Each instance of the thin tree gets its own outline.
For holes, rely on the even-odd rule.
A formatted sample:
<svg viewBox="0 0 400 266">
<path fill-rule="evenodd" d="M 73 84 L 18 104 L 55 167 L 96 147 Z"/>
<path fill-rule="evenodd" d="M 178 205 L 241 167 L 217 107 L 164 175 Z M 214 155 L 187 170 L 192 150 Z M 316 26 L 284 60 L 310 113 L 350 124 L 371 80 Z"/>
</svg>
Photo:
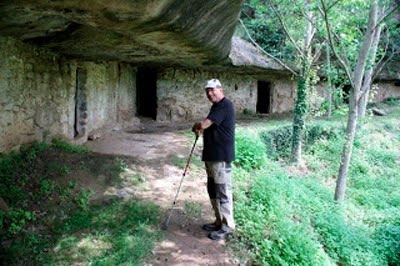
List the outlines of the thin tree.
<svg viewBox="0 0 400 266">
<path fill-rule="evenodd" d="M 269 4 L 276 15 L 286 36 L 295 49 L 296 57 L 300 59 L 300 67 L 297 73 L 297 92 L 293 114 L 293 129 L 292 138 L 291 161 L 292 163 L 297 164 L 302 161 L 302 141 L 305 124 L 305 117 L 307 109 L 307 93 L 310 89 L 313 77 L 312 71 L 313 73 L 312 65 L 318 58 L 320 51 L 319 49 L 313 49 L 313 41 L 317 30 L 315 26 L 315 18 L 311 8 L 311 4 L 310 0 L 306 0 L 304 3 L 304 11 L 300 7 L 301 3 L 297 1 L 292 2 L 301 13 L 303 18 L 305 19 L 306 27 L 305 26 L 303 41 L 296 41 L 290 32 L 284 17 L 278 9 L 276 4 L 271 0 L 269 0 Z"/>
<path fill-rule="evenodd" d="M 358 113 L 359 119 L 363 119 L 365 116 L 371 87 L 375 79 L 388 62 L 392 60 L 397 55 L 400 53 L 399 41 L 400 42 L 399 36 L 392 37 L 392 31 L 396 30 L 398 22 L 396 19 L 387 19 L 393 12 L 399 9 L 400 3 L 398 0 L 397 3 L 393 2 L 392 6 L 385 9 L 381 8 L 380 12 L 382 13 L 379 21 L 377 27 L 371 49 L 370 57 L 367 64 L 368 68 L 366 72 L 360 97 Z M 385 44 L 380 45 L 382 30 L 385 34 Z M 379 50 L 381 51 L 380 58 L 376 63 Z"/>
<path fill-rule="evenodd" d="M 351 87 L 349 105 L 349 112 L 345 135 L 345 143 L 343 148 L 341 161 L 337 181 L 334 199 L 337 200 L 344 200 L 348 173 L 351 158 L 353 145 L 357 127 L 359 102 L 362 95 L 362 89 L 366 83 L 370 82 L 369 77 L 368 79 L 369 72 L 366 68 L 369 60 L 375 60 L 375 56 L 377 50 L 374 46 L 378 45 L 381 34 L 379 25 L 381 20 L 379 17 L 385 17 L 383 7 L 384 5 L 377 0 L 369 0 L 369 14 L 368 21 L 364 37 L 353 70 L 349 62 L 349 58 L 344 57 L 343 53 L 339 53 L 334 39 L 329 19 L 329 13 L 333 7 L 337 2 L 330 6 L 327 6 L 325 0 L 320 0 L 321 4 L 321 13 L 323 14 L 330 46 L 336 58 L 345 71 L 346 74 L 350 81 Z"/>
<path fill-rule="evenodd" d="M 297 92 L 293 114 L 292 150 L 291 151 L 291 162 L 296 164 L 300 162 L 302 158 L 302 137 L 305 124 L 305 119 L 307 108 L 307 93 L 310 89 L 313 77 L 312 76 L 313 71 L 312 66 L 319 54 L 319 50 L 312 47 L 316 31 L 315 24 L 315 19 L 311 7 L 310 0 L 298 1 L 299 0 L 280 1 L 279 5 L 272 0 L 268 0 L 270 10 L 264 10 L 265 13 L 272 12 L 279 25 L 280 29 L 286 37 L 286 40 L 293 46 L 293 53 L 287 55 L 282 60 L 265 51 L 250 35 L 242 21 L 241 22 L 246 31 L 251 41 L 266 54 L 275 60 L 281 65 L 292 73 L 297 78 Z M 299 67 L 292 67 L 293 64 L 287 63 L 297 59 Z M 297 15 L 297 17 L 284 15 L 282 10 Z M 305 29 L 301 30 L 302 34 L 298 34 L 300 27 Z M 293 26 L 295 22 L 298 27 L 295 30 Z M 302 19 L 302 23 L 298 21 L 299 15 Z M 288 22 L 288 17 L 292 19 Z"/>
</svg>

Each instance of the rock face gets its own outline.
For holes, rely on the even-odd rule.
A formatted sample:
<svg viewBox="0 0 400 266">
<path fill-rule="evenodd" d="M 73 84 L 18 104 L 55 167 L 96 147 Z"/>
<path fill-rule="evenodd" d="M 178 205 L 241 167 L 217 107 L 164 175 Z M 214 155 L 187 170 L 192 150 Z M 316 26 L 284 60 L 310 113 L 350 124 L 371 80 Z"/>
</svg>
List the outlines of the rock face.
<svg viewBox="0 0 400 266">
<path fill-rule="evenodd" d="M 193 121 L 203 118 L 208 114 L 211 104 L 208 100 L 204 90 L 204 86 L 207 80 L 216 77 L 220 80 L 224 88 L 224 92 L 227 97 L 232 100 L 237 114 L 241 114 L 246 111 L 256 112 L 258 103 L 260 101 L 258 81 L 255 77 L 240 75 L 228 72 L 214 72 L 198 70 L 170 69 L 166 69 L 159 73 L 157 84 L 157 99 L 158 103 L 157 114 L 157 120 L 174 122 Z M 270 84 L 270 93 L 265 100 L 269 102 L 269 113 L 282 113 L 291 110 L 293 106 L 295 94 L 295 87 L 296 83 L 289 79 L 273 78 L 266 76 L 262 79 Z"/>
<path fill-rule="evenodd" d="M 206 116 L 211 106 L 204 93 L 204 85 L 207 79 L 218 78 L 222 81 L 226 95 L 233 101 L 237 114 L 248 111 L 266 114 L 289 111 L 293 104 L 295 85 L 287 71 L 267 58 L 258 58 L 258 52 L 240 39 L 231 40 L 242 2 L 238 0 L 203 1 L 141 0 L 95 0 L 91 1 L 71 0 L 66 1 L 28 0 L 7 1 L 0 1 L 0 152 L 16 151 L 21 144 L 28 144 L 34 141 L 47 142 L 54 138 L 62 138 L 76 144 L 100 138 L 112 130 L 140 127 L 141 120 L 151 119 L 168 123 L 192 121 Z"/>
<path fill-rule="evenodd" d="M 209 62 L 217 62 L 227 57 L 230 49 L 230 42 L 243 0 L 150 0 L 137 0 L 133 1 L 119 0 L 108 1 L 104 0 L 83 1 L 79 0 L 49 1 L 45 0 L 15 1 L 5 1 L 0 2 L 0 36 L 11 36 L 26 42 L 48 48 L 62 55 L 83 60 L 109 60 L 127 62 L 138 64 L 163 65 L 197 66 Z"/>
<path fill-rule="evenodd" d="M 110 62 L 98 63 L 90 62 L 66 61 L 45 49 L 34 47 L 11 38 L 0 38 L 0 152 L 18 148 L 18 145 L 35 141 L 49 141 L 55 137 L 61 137 L 72 140 L 76 143 L 81 143 L 87 140 L 88 135 L 94 135 L 98 129 L 110 129 L 134 124 L 135 115 L 135 68 L 126 63 Z"/>
</svg>

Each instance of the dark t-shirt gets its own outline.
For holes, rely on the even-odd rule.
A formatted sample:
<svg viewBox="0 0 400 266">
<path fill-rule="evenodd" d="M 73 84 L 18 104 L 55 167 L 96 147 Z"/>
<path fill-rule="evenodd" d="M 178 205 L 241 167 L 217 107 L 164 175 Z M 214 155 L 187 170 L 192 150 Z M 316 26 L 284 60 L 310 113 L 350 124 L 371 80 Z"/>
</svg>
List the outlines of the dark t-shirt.
<svg viewBox="0 0 400 266">
<path fill-rule="evenodd" d="M 235 133 L 235 111 L 232 103 L 228 98 L 224 98 L 219 102 L 213 104 L 207 118 L 214 123 L 208 128 L 204 130 L 204 146 L 202 158 L 203 161 L 221 161 L 230 162 L 235 159 L 235 145 L 234 141 Z"/>
</svg>

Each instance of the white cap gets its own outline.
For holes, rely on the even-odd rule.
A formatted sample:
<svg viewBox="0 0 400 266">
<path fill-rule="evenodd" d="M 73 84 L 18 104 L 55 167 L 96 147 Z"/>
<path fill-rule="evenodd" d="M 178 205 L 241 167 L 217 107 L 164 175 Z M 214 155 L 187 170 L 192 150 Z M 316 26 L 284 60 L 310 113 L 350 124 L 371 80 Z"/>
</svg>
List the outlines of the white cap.
<svg viewBox="0 0 400 266">
<path fill-rule="evenodd" d="M 206 86 L 205 84 L 205 89 L 210 88 L 222 88 L 222 86 L 219 80 L 217 79 L 210 79 L 212 80 L 208 80 Z"/>
</svg>

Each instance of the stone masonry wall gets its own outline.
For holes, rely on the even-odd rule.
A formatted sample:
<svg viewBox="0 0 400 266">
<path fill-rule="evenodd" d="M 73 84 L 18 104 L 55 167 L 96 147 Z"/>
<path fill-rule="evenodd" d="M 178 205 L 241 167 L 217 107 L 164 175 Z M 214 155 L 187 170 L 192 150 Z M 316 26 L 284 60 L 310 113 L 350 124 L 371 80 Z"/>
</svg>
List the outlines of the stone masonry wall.
<svg viewBox="0 0 400 266">
<path fill-rule="evenodd" d="M 293 110 L 293 108 L 296 96 L 296 81 L 291 80 L 289 78 L 285 79 L 271 79 L 272 88 L 272 108 L 271 113 L 284 113 Z"/>
<path fill-rule="evenodd" d="M 141 123 L 136 116 L 136 78 L 137 68 L 129 64 L 116 62 L 87 62 L 67 60 L 49 51 L 9 38 L 0 37 L 0 98 L 0 153 L 16 149 L 21 145 L 37 141 L 49 142 L 53 137 L 61 137 L 73 143 L 80 144 L 97 137 L 113 129 L 120 129 Z M 246 110 L 255 111 L 257 102 L 257 78 L 231 73 L 169 68 L 159 72 L 157 82 L 157 121 L 184 122 L 203 118 L 207 115 L 211 105 L 206 96 L 204 86 L 208 79 L 217 78 L 221 80 L 226 96 L 231 99 L 238 114 Z M 294 99 L 294 84 L 291 80 L 270 79 L 273 98 L 271 110 L 274 114 L 291 110 Z"/>
<path fill-rule="evenodd" d="M 33 141 L 49 141 L 55 137 L 61 137 L 78 142 L 85 142 L 89 135 L 97 130 L 118 126 L 125 126 L 131 124 L 135 108 L 134 104 L 135 90 L 135 69 L 128 65 L 115 63 L 98 63 L 67 61 L 50 52 L 13 39 L 0 37 L 0 152 L 6 152 L 19 147 L 19 145 L 29 143 Z M 74 128 L 75 120 L 75 102 L 77 83 L 76 73 L 78 68 L 85 69 L 85 111 L 81 122 L 86 132 L 77 139 Z"/>
<path fill-rule="evenodd" d="M 190 121 L 205 117 L 207 115 L 211 105 L 207 98 L 204 90 L 204 86 L 207 80 L 213 78 L 218 78 L 221 82 L 224 88 L 224 93 L 234 104 L 236 113 L 240 114 L 245 110 L 256 111 L 257 97 L 257 78 L 227 73 L 221 73 L 193 70 L 169 69 L 159 73 L 157 85 L 158 108 L 157 117 L 157 121 Z M 273 113 L 280 113 L 289 111 L 293 108 L 295 83 L 291 80 L 277 79 L 270 80 L 272 89 L 272 106 L 271 108 Z"/>
</svg>

